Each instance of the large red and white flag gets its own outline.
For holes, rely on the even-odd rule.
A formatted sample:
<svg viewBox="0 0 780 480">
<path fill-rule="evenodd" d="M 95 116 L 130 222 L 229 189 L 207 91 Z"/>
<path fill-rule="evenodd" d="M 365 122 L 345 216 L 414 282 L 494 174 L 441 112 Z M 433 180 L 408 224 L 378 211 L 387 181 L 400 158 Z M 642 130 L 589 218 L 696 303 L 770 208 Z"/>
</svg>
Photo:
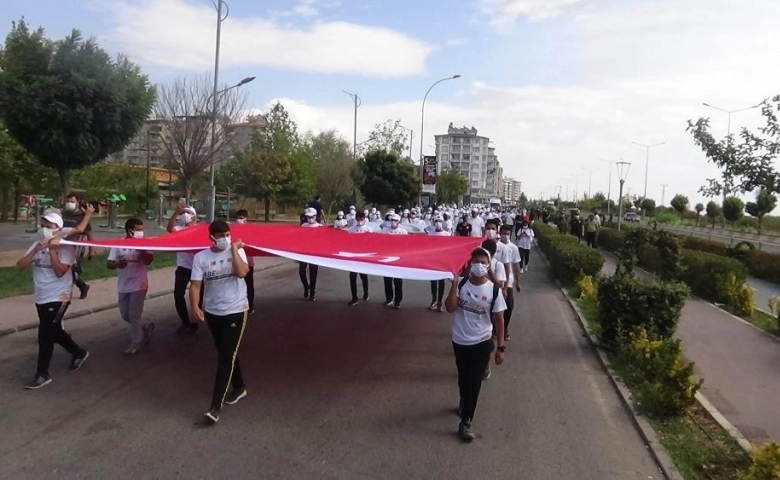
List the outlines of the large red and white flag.
<svg viewBox="0 0 780 480">
<path fill-rule="evenodd" d="M 481 244 L 481 239 L 465 237 L 447 237 L 420 235 L 391 235 L 375 233 L 352 234 L 331 228 L 303 228 L 291 225 L 230 224 L 232 240 L 242 240 L 246 245 L 247 254 L 251 256 L 279 256 L 303 262 L 346 271 L 413 280 L 436 280 L 452 278 L 452 272 L 459 268 L 468 260 L 471 250 Z M 136 239 L 96 240 L 86 242 L 62 241 L 67 244 L 84 245 L 106 248 L 118 247 L 154 251 L 198 251 L 211 247 L 207 225 L 201 224 L 176 232 L 155 237 Z"/>
</svg>

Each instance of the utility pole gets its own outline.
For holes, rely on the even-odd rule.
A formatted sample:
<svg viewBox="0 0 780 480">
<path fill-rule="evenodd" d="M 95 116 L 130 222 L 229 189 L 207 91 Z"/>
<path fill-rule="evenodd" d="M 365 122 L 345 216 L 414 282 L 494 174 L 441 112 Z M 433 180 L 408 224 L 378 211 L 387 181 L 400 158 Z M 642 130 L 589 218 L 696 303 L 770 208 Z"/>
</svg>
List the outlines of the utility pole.
<svg viewBox="0 0 780 480">
<path fill-rule="evenodd" d="M 348 92 L 344 90 L 343 92 L 353 98 L 354 106 L 354 119 L 353 142 L 353 160 L 356 164 L 357 160 L 357 150 L 356 152 L 357 144 L 357 111 L 359 106 L 362 105 L 362 101 L 358 95 Z M 353 184 L 352 206 L 357 202 L 356 195 L 356 188 Z"/>
<path fill-rule="evenodd" d="M 661 184 L 662 188 L 662 194 L 660 206 L 663 206 L 665 202 L 665 191 L 668 184 Z"/>
</svg>

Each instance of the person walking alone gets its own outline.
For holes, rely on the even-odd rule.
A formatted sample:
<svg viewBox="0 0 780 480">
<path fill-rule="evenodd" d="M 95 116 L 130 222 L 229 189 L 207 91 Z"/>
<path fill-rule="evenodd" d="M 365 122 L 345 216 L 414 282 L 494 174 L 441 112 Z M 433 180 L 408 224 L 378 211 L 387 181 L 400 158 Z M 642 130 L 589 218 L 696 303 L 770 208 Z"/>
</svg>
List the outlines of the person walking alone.
<svg viewBox="0 0 780 480">
<path fill-rule="evenodd" d="M 211 222 L 208 229 L 212 247 L 197 253 L 193 260 L 190 294 L 192 309 L 192 321 L 196 324 L 206 321 L 212 335 L 217 351 L 217 368 L 210 408 L 204 415 L 212 425 L 218 422 L 224 404 L 233 405 L 247 395 L 238 358 L 238 352 L 247 321 L 249 306 L 244 278 L 250 271 L 243 243 L 240 239 L 232 240 L 229 225 L 222 219 Z M 202 290 L 202 309 L 198 305 Z M 232 391 L 228 394 L 228 388 L 232 384 Z"/>
<path fill-rule="evenodd" d="M 590 214 L 585 222 L 584 228 L 587 245 L 588 246 L 593 248 L 597 248 L 597 238 L 600 227 L 599 228 L 599 223 L 596 219 L 594 214 Z"/>
<path fill-rule="evenodd" d="M 530 250 L 533 244 L 533 240 L 535 235 L 533 230 L 530 227 L 527 221 L 523 221 L 518 236 L 517 244 L 521 257 L 521 272 L 527 272 L 530 259 Z"/>
<path fill-rule="evenodd" d="M 451 287 L 445 302 L 447 312 L 455 313 L 452 329 L 452 342 L 458 374 L 458 383 L 460 400 L 458 411 L 460 418 L 458 434 L 463 441 L 469 442 L 475 439 L 472 423 L 476 409 L 484 373 L 488 368 L 493 347 L 492 334 L 494 327 L 497 333 L 497 349 L 495 355 L 495 364 L 502 365 L 505 354 L 503 313 L 507 307 L 499 287 L 488 279 L 491 260 L 490 255 L 484 248 L 478 248 L 472 251 L 467 277 L 460 277 L 460 271 L 455 271 Z"/>
</svg>

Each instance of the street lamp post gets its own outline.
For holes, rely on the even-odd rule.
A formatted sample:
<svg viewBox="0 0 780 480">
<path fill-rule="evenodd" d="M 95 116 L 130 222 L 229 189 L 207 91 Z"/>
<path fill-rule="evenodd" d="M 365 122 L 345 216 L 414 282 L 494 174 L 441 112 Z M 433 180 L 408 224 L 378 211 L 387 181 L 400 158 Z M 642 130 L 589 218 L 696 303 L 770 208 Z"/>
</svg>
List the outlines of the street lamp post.
<svg viewBox="0 0 780 480">
<path fill-rule="evenodd" d="M 412 146 L 414 135 L 414 131 L 400 124 L 397 125 L 402 129 L 410 132 L 409 159 L 412 160 Z"/>
<path fill-rule="evenodd" d="M 731 114 L 739 112 L 754 109 L 760 107 L 761 103 L 751 106 L 733 110 L 728 110 L 703 102 L 702 104 L 707 107 L 711 108 L 727 113 L 728 120 L 727 121 L 727 136 L 728 146 L 731 146 L 730 128 L 731 118 Z M 723 198 L 724 204 L 728 193 L 728 184 L 729 180 L 724 171 Z"/>
<path fill-rule="evenodd" d="M 424 173 L 423 170 L 424 165 L 423 164 L 424 128 L 424 122 L 425 104 L 428 95 L 433 88 L 440 83 L 449 80 L 457 79 L 461 77 L 460 73 L 452 76 L 440 79 L 431 85 L 427 91 L 425 95 L 422 103 L 421 116 L 421 126 L 419 139 L 420 145 L 420 177 L 422 181 Z"/>
<path fill-rule="evenodd" d="M 607 215 L 609 216 L 611 212 L 611 194 L 612 176 L 613 164 L 617 162 L 601 158 L 598 160 L 604 162 L 609 165 L 608 189 L 607 202 Z M 622 161 L 622 157 L 620 160 Z"/>
<path fill-rule="evenodd" d="M 618 230 L 621 230 L 623 213 L 623 202 L 622 204 L 623 196 L 623 192 L 624 184 L 628 174 L 630 168 L 631 162 L 621 161 L 615 163 L 619 179 L 620 186 L 619 195 L 619 208 L 618 215 L 619 213 L 618 224 Z"/>
<path fill-rule="evenodd" d="M 216 192 L 214 180 L 215 171 L 214 164 L 215 145 L 216 123 L 216 114 L 218 106 L 218 96 L 219 66 L 221 39 L 221 28 L 222 22 L 229 16 L 229 8 L 227 4 L 224 0 L 211 0 L 217 12 L 217 22 L 215 48 L 215 57 L 214 78 L 212 98 L 212 117 L 210 151 L 210 172 L 209 193 L 207 213 L 207 218 L 208 222 L 213 222 L 214 216 Z M 224 17 L 223 14 L 223 6 L 224 8 Z"/>
<path fill-rule="evenodd" d="M 356 94 L 348 92 L 345 90 L 343 90 L 343 94 L 344 93 L 352 97 L 354 104 L 354 112 L 353 143 L 353 161 L 357 163 L 357 116 L 358 107 L 362 105 L 362 99 Z M 357 202 L 356 195 L 356 187 L 353 181 L 353 185 L 352 206 Z"/>
<path fill-rule="evenodd" d="M 644 185 L 644 189 L 643 198 L 647 198 L 648 172 L 649 174 L 649 152 L 651 148 L 665 144 L 665 142 L 661 142 L 654 144 L 644 144 L 637 142 L 633 141 L 632 144 L 642 147 L 646 149 L 646 156 Z"/>
<path fill-rule="evenodd" d="M 587 171 L 589 175 L 588 190 L 588 199 L 591 199 L 591 195 L 592 177 L 592 173 L 593 171 L 597 171 L 600 169 L 596 168 L 591 168 L 583 167 L 582 166 L 583 170 Z"/>
</svg>

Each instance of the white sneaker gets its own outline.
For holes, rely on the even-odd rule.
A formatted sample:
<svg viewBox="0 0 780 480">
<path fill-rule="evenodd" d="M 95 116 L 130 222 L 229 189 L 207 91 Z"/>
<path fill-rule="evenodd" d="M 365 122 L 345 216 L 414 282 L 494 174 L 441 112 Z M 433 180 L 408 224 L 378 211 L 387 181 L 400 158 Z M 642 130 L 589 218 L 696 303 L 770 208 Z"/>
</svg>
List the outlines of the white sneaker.
<svg viewBox="0 0 780 480">
<path fill-rule="evenodd" d="M 133 342 L 123 353 L 124 356 L 130 356 L 135 355 L 139 351 L 141 347 L 140 344 L 134 343 Z"/>
</svg>

